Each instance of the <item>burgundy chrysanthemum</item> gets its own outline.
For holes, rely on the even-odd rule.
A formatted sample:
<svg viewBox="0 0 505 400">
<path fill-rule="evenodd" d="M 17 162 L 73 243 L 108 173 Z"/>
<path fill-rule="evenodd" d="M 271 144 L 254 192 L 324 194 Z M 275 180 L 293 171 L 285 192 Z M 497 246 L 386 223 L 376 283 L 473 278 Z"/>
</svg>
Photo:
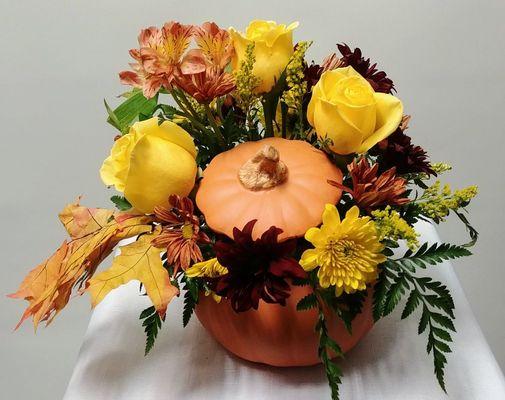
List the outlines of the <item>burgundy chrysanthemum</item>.
<svg viewBox="0 0 505 400">
<path fill-rule="evenodd" d="M 263 233 L 261 237 L 255 240 L 252 239 L 252 233 L 256 220 L 252 220 L 246 224 L 242 230 L 235 227 L 233 232 L 234 240 L 224 239 L 215 243 L 214 248 L 219 263 L 228 269 L 228 273 L 210 282 L 212 289 L 219 295 L 230 299 L 232 308 L 237 312 L 247 311 L 252 308 L 257 310 L 260 299 L 268 303 L 276 303 L 285 305 L 290 293 L 290 286 L 286 279 L 305 278 L 306 274 L 297 261 L 291 255 L 296 247 L 296 240 L 290 240 L 279 243 L 278 237 L 282 230 L 273 226 Z"/>
<path fill-rule="evenodd" d="M 424 173 L 436 176 L 436 174 L 432 169 L 426 151 L 421 147 L 411 143 L 411 138 L 403 132 L 401 128 L 399 128 L 387 138 L 377 144 L 370 150 L 370 154 L 379 156 L 379 171 L 383 172 L 395 166 L 397 174 L 402 175 L 412 173 Z"/>
<path fill-rule="evenodd" d="M 311 91 L 313 86 L 318 82 L 323 71 L 323 67 L 313 62 L 309 65 L 307 63 L 304 69 L 304 79 L 307 83 L 307 91 L 309 92 Z"/>
<path fill-rule="evenodd" d="M 338 44 L 337 46 L 342 56 L 341 58 L 342 66 L 351 66 L 370 83 L 376 92 L 391 93 L 395 90 L 394 85 L 392 80 L 388 78 L 385 72 L 377 70 L 377 65 L 375 62 L 372 66 L 369 58 L 365 59 L 362 55 L 361 49 L 356 48 L 352 51 L 347 44 Z"/>
</svg>

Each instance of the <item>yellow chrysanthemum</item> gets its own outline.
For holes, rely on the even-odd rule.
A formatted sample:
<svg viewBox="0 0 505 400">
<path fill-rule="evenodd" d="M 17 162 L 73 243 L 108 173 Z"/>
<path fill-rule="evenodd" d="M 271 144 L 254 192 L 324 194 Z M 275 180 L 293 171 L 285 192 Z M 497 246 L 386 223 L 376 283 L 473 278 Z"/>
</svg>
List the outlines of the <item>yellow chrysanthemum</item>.
<svg viewBox="0 0 505 400">
<path fill-rule="evenodd" d="M 300 264 L 307 272 L 319 267 L 318 274 L 319 283 L 324 289 L 334 285 L 337 297 L 343 292 L 352 293 L 358 290 L 366 290 L 366 285 L 377 278 L 377 266 L 386 260 L 385 256 L 381 253 L 384 247 L 379 241 L 377 230 L 373 221 L 368 217 L 360 217 L 358 207 L 354 206 L 346 214 L 345 218 L 341 221 L 337 208 L 333 205 L 327 203 L 322 217 L 323 223 L 320 228 L 310 228 L 305 235 L 305 239 L 313 244 L 315 248 L 307 250 L 301 255 Z"/>
<path fill-rule="evenodd" d="M 186 276 L 191 278 L 198 277 L 206 277 L 213 278 L 221 276 L 228 272 L 227 268 L 223 266 L 218 262 L 217 258 L 213 258 L 208 260 L 200 262 L 194 264 L 189 268 L 185 272 Z"/>
</svg>

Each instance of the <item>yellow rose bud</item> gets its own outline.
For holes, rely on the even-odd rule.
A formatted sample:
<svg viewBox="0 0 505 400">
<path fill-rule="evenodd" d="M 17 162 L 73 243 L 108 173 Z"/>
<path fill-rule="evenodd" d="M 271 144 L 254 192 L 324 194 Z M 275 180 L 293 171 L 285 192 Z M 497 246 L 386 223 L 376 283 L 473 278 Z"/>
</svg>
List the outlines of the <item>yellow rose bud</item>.
<svg viewBox="0 0 505 400">
<path fill-rule="evenodd" d="M 234 70 L 238 70 L 245 57 L 246 49 L 249 44 L 254 43 L 254 48 L 255 62 L 253 68 L 253 74 L 261 80 L 260 84 L 255 88 L 255 93 L 265 93 L 270 91 L 284 70 L 290 59 L 293 53 L 293 47 L 292 32 L 298 25 L 298 21 L 287 26 L 284 24 L 278 24 L 273 21 L 254 20 L 250 23 L 246 31 L 245 35 L 237 31 L 233 27 L 229 29 L 235 50 L 235 54 L 232 60 L 232 65 Z"/>
<path fill-rule="evenodd" d="M 321 139 L 327 138 L 331 139 L 330 147 L 333 152 L 343 155 L 354 153 L 363 153 L 395 131 L 400 124 L 403 112 L 403 106 L 400 100 L 393 95 L 382 93 L 376 93 L 366 79 L 350 67 L 339 68 L 325 72 L 314 87 L 307 111 L 308 122 L 313 126 Z"/>
<path fill-rule="evenodd" d="M 187 196 L 194 186 L 197 167 L 195 159 L 197 151 L 192 138 L 185 130 L 172 122 L 166 121 L 159 125 L 157 117 L 135 123 L 130 129 L 129 133 L 121 137 L 115 142 L 110 155 L 104 162 L 100 170 L 101 178 L 106 185 L 114 185 L 117 190 L 124 193 L 128 201 L 138 210 L 145 213 L 151 213 L 156 205 L 168 205 L 168 199 L 171 194 L 177 194 L 181 196 Z"/>
</svg>

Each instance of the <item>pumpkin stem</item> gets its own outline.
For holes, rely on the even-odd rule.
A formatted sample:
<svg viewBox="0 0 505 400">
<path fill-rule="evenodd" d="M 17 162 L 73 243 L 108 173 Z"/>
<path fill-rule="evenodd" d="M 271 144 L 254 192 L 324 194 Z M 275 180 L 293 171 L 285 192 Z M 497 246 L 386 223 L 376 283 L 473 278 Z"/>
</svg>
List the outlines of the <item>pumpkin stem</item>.
<svg viewBox="0 0 505 400">
<path fill-rule="evenodd" d="M 288 173 L 287 165 L 280 160 L 278 151 L 274 146 L 266 145 L 259 151 L 239 169 L 238 175 L 239 179 L 243 186 L 252 191 L 257 191 L 271 188 L 281 184 L 287 179 Z"/>
</svg>

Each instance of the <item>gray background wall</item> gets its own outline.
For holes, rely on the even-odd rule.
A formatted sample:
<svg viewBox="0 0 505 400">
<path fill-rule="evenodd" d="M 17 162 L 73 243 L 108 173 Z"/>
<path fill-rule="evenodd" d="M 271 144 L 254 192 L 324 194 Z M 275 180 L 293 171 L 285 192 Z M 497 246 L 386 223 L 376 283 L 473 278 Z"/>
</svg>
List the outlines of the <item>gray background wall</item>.
<svg viewBox="0 0 505 400">
<path fill-rule="evenodd" d="M 505 322 L 503 286 L 505 272 L 502 254 L 504 250 L 504 137 L 505 75 L 504 70 L 505 4 L 503 0 L 473 1 L 468 0 L 322 1 L 156 1 L 108 0 L 66 1 L 0 0 L 0 174 L 1 246 L 0 293 L 5 294 L 13 291 L 26 272 L 59 245 L 64 233 L 56 218 L 57 211 L 79 194 L 84 194 L 83 204 L 108 207 L 110 194 L 100 183 L 98 169 L 109 150 L 115 131 L 104 122 L 105 113 L 102 103 L 104 96 L 114 104 L 114 96 L 123 92 L 116 75 L 129 63 L 128 49 L 136 46 L 136 37 L 140 28 L 174 19 L 189 23 L 214 20 L 221 25 L 242 28 L 253 18 L 273 19 L 282 22 L 300 21 L 295 38 L 316 40 L 309 55 L 317 61 L 334 49 L 338 41 L 358 46 L 392 77 L 408 113 L 413 115 L 410 132 L 416 142 L 429 150 L 433 161 L 451 161 L 455 171 L 446 177 L 456 186 L 479 183 L 480 195 L 471 208 L 471 219 L 481 232 L 481 240 L 475 250 L 475 256 L 455 263 L 455 268 L 479 322 L 501 366 L 505 367 Z M 0 384 L 3 398 L 54 399 L 61 397 L 71 372 L 90 313 L 88 298 L 75 299 L 49 329 L 41 328 L 35 336 L 29 323 L 14 334 L 12 330 L 25 305 L 1 297 L 0 340 Z M 439 229 L 443 239 L 459 242 L 466 240 L 463 227 L 454 220 Z"/>
</svg>

